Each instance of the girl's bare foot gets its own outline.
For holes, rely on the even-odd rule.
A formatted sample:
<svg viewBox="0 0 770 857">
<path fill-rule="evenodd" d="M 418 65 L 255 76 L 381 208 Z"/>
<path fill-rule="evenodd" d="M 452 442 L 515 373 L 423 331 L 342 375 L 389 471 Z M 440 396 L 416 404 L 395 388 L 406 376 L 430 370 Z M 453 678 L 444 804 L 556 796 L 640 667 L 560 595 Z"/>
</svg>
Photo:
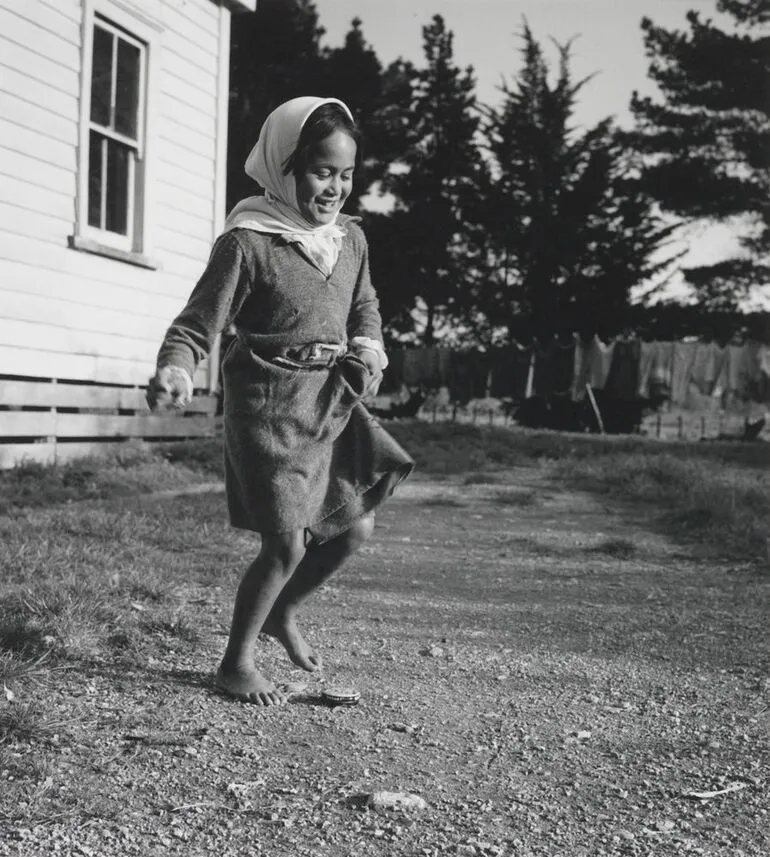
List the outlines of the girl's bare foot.
<svg viewBox="0 0 770 857">
<path fill-rule="evenodd" d="M 227 667 L 223 664 L 219 667 L 215 680 L 215 685 L 217 689 L 237 699 L 257 705 L 268 706 L 281 705 L 286 701 L 282 692 L 270 681 L 252 666 Z"/>
<path fill-rule="evenodd" d="M 294 664 L 307 671 L 312 672 L 319 670 L 322 666 L 322 660 L 311 648 L 302 636 L 294 619 L 285 613 L 278 616 L 270 615 L 262 628 L 262 632 L 277 639 L 285 648 L 290 659 Z"/>
</svg>

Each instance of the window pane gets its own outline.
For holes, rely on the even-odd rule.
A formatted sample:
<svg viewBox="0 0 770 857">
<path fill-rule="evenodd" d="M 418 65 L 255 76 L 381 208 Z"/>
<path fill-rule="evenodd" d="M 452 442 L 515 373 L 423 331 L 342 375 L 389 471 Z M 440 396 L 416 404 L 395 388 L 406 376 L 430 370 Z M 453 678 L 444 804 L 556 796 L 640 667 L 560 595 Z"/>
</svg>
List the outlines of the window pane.
<svg viewBox="0 0 770 857">
<path fill-rule="evenodd" d="M 88 225 L 101 228 L 102 175 L 102 144 L 103 138 L 91 130 L 90 134 L 88 176 Z"/>
<path fill-rule="evenodd" d="M 95 25 L 93 37 L 92 75 L 91 86 L 91 121 L 104 126 L 110 126 L 111 105 L 113 34 Z"/>
<path fill-rule="evenodd" d="M 106 229 L 126 236 L 128 231 L 129 171 L 129 160 L 131 156 L 128 148 L 112 140 L 108 140 L 107 175 Z"/>
<path fill-rule="evenodd" d="M 117 75 L 115 117 L 115 130 L 120 133 L 132 138 L 136 139 L 138 127 L 139 82 L 140 72 L 140 52 L 139 48 L 120 39 L 118 43 L 117 60 Z"/>
</svg>

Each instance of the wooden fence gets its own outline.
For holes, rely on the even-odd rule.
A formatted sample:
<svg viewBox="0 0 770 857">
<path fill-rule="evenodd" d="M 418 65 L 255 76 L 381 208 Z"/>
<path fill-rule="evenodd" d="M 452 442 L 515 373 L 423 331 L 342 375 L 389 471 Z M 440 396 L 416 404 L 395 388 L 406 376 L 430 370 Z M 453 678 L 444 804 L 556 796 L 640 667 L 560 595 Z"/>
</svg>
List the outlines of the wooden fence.
<svg viewBox="0 0 770 857">
<path fill-rule="evenodd" d="M 131 439 L 152 442 L 214 437 L 222 430 L 215 396 L 198 390 L 189 408 L 182 412 L 150 413 L 145 402 L 145 390 L 140 387 L 114 386 L 58 381 L 47 379 L 36 380 L 0 377 L 0 469 L 9 468 L 25 460 L 50 464 L 114 450 Z M 644 417 L 641 429 L 642 435 L 663 440 L 692 440 L 741 437 L 744 425 L 743 415 L 724 412 L 699 413 L 694 411 L 664 411 Z M 511 427 L 516 424 L 512 417 L 497 407 L 428 404 L 419 410 L 417 418 L 424 421 L 439 422 L 451 421 L 482 426 Z M 769 427 L 760 436 L 770 440 Z"/>
<path fill-rule="evenodd" d="M 146 406 L 144 388 L 63 382 L 49 379 L 34 380 L 0 377 L 0 468 L 8 468 L 23 461 L 54 463 L 114 449 L 132 438 L 148 441 L 175 440 L 215 436 L 219 429 L 216 396 L 205 393 L 197 394 L 184 412 L 169 411 L 152 415 Z"/>
</svg>

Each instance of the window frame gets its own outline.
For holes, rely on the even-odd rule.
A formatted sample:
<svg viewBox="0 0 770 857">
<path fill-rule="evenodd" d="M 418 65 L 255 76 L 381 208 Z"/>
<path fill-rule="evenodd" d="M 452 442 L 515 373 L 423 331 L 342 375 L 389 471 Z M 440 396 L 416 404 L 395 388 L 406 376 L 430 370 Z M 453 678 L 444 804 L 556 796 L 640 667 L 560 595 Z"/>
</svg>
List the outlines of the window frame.
<svg viewBox="0 0 770 857">
<path fill-rule="evenodd" d="M 154 185 L 155 157 L 153 141 L 156 122 L 156 104 L 159 91 L 158 65 L 162 27 L 159 22 L 132 8 L 129 0 L 85 0 L 82 35 L 82 69 L 79 126 L 76 221 L 74 233 L 68 243 L 74 249 L 106 256 L 143 267 L 155 269 L 160 266 L 152 256 L 153 214 L 152 190 Z M 102 133 L 103 127 L 91 121 L 91 92 L 94 31 L 97 25 L 141 49 L 137 138 L 131 145 L 136 147 L 136 155 L 133 160 L 133 194 L 129 196 L 128 217 L 128 236 L 90 225 L 88 219 L 90 135 L 92 130 Z M 109 139 L 121 140 L 121 134 L 108 133 Z"/>
</svg>

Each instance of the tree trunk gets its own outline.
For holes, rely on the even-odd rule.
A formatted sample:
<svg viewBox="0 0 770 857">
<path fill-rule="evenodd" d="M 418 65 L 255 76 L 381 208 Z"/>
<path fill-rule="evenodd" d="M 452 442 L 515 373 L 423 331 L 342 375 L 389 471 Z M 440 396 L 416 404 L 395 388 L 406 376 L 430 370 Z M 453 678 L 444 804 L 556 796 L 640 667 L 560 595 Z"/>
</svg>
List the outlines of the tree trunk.
<svg viewBox="0 0 770 857">
<path fill-rule="evenodd" d="M 434 341 L 435 308 L 433 302 L 427 302 L 427 311 L 425 331 L 423 337 L 423 344 L 426 346 L 432 346 Z"/>
</svg>

